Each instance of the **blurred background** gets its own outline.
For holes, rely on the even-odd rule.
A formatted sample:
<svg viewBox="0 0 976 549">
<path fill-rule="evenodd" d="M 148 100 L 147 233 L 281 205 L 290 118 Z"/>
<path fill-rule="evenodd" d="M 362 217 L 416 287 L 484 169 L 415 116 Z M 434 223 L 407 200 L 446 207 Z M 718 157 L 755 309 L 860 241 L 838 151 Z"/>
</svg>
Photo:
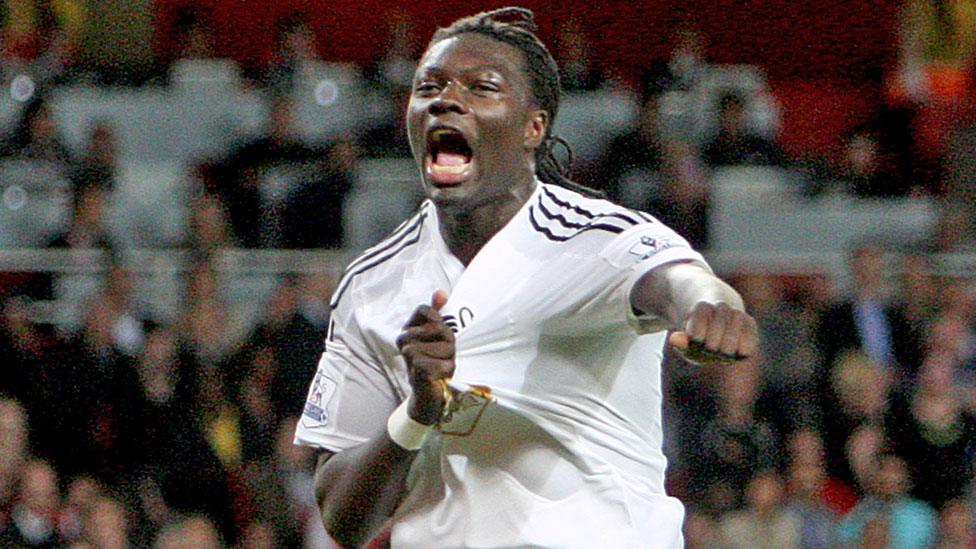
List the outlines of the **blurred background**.
<svg viewBox="0 0 976 549">
<path fill-rule="evenodd" d="M 311 490 L 314 455 L 290 443 L 328 323 L 328 299 L 347 259 L 391 231 L 422 199 L 401 121 L 414 66 L 435 27 L 497 4 L 449 0 L 423 3 L 275 0 L 3 0 L 0 14 L 0 547 L 315 548 L 332 546 L 319 523 Z M 651 212 L 683 234 L 742 292 L 761 329 L 762 351 L 755 360 L 729 368 L 702 368 L 668 358 L 665 413 L 670 490 L 688 504 L 688 547 L 976 547 L 973 522 L 976 401 L 976 0 L 528 1 L 561 68 L 565 92 L 555 129 L 574 147 L 573 177 L 631 207 Z"/>
</svg>

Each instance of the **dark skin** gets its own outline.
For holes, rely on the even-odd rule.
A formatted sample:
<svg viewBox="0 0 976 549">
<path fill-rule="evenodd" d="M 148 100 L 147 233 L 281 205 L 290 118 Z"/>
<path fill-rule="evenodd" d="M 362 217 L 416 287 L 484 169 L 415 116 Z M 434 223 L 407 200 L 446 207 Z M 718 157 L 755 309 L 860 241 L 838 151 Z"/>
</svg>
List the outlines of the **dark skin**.
<svg viewBox="0 0 976 549">
<path fill-rule="evenodd" d="M 425 192 L 437 207 L 442 236 L 452 254 L 467 266 L 483 246 L 515 215 L 536 188 L 534 150 L 544 141 L 549 117 L 533 103 L 524 56 L 517 48 L 478 34 L 464 34 L 435 43 L 424 55 L 417 70 L 407 115 L 411 147 L 422 174 Z M 755 322 L 745 313 L 738 294 L 701 265 L 676 262 L 656 268 L 640 279 L 631 292 L 631 304 L 638 310 L 667 319 L 675 331 L 668 340 L 674 348 L 704 362 L 725 361 L 753 355 L 756 345 Z M 384 430 L 362 445 L 334 454 L 322 454 L 316 472 L 316 489 L 326 528 L 338 542 L 347 547 L 360 546 L 379 531 L 395 510 L 405 492 L 404 481 L 416 452 L 405 450 L 392 441 Z M 425 425 L 435 425 L 445 402 L 441 381 L 454 373 L 455 338 L 438 311 L 446 303 L 448 295 L 439 289 L 428 304 L 421 304 L 406 323 L 396 343 L 408 367 L 412 393 L 407 407 L 410 418 Z M 463 176 L 445 183 L 430 169 L 429 133 L 438 126 L 462 133 L 472 152 Z"/>
</svg>

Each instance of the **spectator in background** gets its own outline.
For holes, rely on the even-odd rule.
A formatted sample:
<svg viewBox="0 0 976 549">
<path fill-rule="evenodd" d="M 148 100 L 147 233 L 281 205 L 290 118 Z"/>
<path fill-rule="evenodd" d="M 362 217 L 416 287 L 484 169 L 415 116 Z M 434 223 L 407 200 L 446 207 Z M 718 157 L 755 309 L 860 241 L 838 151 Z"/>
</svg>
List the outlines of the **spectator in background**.
<svg viewBox="0 0 976 549">
<path fill-rule="evenodd" d="M 144 351 L 137 366 L 140 381 L 141 407 L 138 416 L 144 432 L 140 440 L 145 468 L 139 491 L 143 511 L 150 525 L 161 526 L 171 518 L 172 510 L 187 512 L 206 512 L 219 520 L 228 512 L 229 500 L 226 473 L 208 439 L 209 434 L 188 397 L 179 392 L 183 377 L 189 374 L 179 359 L 177 338 L 173 329 L 161 325 L 148 333 Z"/>
<path fill-rule="evenodd" d="M 683 535 L 686 549 L 712 549 L 719 546 L 720 534 L 717 522 L 714 517 L 698 508 L 692 507 L 687 507 L 683 529 Z"/>
<path fill-rule="evenodd" d="M 894 84 L 896 95 L 917 103 L 938 102 L 949 102 L 957 99 L 970 88 L 973 68 L 976 61 L 976 7 L 969 0 L 905 0 L 902 6 L 898 30 L 899 52 L 899 64 Z"/>
<path fill-rule="evenodd" d="M 85 525 L 83 539 L 99 549 L 128 549 L 131 545 L 129 532 L 132 521 L 129 512 L 122 503 L 108 496 L 100 496 L 95 499 L 89 513 L 85 516 Z"/>
<path fill-rule="evenodd" d="M 297 420 L 293 417 L 282 421 L 270 438 L 274 448 L 274 455 L 248 464 L 244 476 L 252 507 L 245 512 L 252 522 L 264 523 L 272 527 L 276 538 L 286 547 L 301 546 L 306 523 L 311 519 L 318 520 L 318 514 L 312 489 L 314 458 L 313 452 L 306 447 L 301 447 L 293 444 L 293 433 Z"/>
<path fill-rule="evenodd" d="M 67 484 L 65 497 L 60 516 L 58 530 L 66 542 L 77 542 L 83 538 L 92 512 L 96 502 L 103 494 L 104 488 L 97 481 L 87 476 L 76 476 Z"/>
<path fill-rule="evenodd" d="M 70 180 L 75 188 L 99 187 L 109 191 L 115 188 L 118 169 L 120 161 L 119 156 L 119 144 L 115 129 L 108 120 L 100 120 L 93 123 L 89 128 L 88 137 L 84 150 L 70 174 Z"/>
<path fill-rule="evenodd" d="M 860 241 L 851 248 L 848 257 L 848 263 L 853 285 L 852 295 L 834 303 L 821 314 L 816 331 L 817 344 L 823 358 L 823 371 L 819 376 L 822 398 L 828 398 L 827 391 L 832 369 L 837 360 L 844 352 L 854 350 L 861 351 L 878 366 L 891 371 L 897 381 L 913 378 L 921 361 L 922 351 L 920 336 L 913 328 L 897 305 L 891 302 L 885 279 L 888 269 L 885 257 L 885 251 L 880 244 L 872 241 Z"/>
<path fill-rule="evenodd" d="M 157 537 L 153 545 L 154 549 L 223 549 L 225 546 L 217 529 L 212 521 L 203 516 L 193 515 L 163 529 Z"/>
<path fill-rule="evenodd" d="M 882 146 L 881 134 L 870 125 L 859 125 L 850 131 L 845 139 L 842 162 L 836 178 L 839 189 L 859 198 L 891 198 L 907 196 L 913 189 L 913 182 L 898 166 L 896 160 L 891 151 L 886 151 Z"/>
<path fill-rule="evenodd" d="M 320 60 L 316 34 L 305 13 L 298 11 L 288 13 L 276 19 L 273 26 L 274 36 L 271 43 L 272 56 L 258 79 L 274 95 L 286 95 L 291 94 L 306 65 Z"/>
<path fill-rule="evenodd" d="M 707 59 L 707 38 L 692 22 L 686 21 L 676 28 L 672 49 L 667 60 L 657 63 L 652 63 L 643 78 L 659 89 L 667 91 L 682 91 L 686 92 L 694 90 L 707 75 L 711 67 L 711 63 Z"/>
<path fill-rule="evenodd" d="M 211 59 L 216 57 L 216 46 L 214 42 L 214 31 L 210 17 L 203 8 L 187 4 L 177 9 L 172 26 L 172 43 L 176 48 L 173 60 L 186 59 Z"/>
<path fill-rule="evenodd" d="M 606 147 L 601 157 L 589 171 L 586 178 L 593 186 L 606 192 L 611 199 L 617 200 L 625 206 L 638 209 L 645 209 L 651 197 L 662 183 L 665 146 L 660 125 L 660 94 L 655 90 L 646 90 L 642 99 L 636 128 L 625 134 L 615 137 Z"/>
<path fill-rule="evenodd" d="M 73 190 L 72 217 L 68 228 L 63 232 L 52 237 L 48 243 L 47 248 L 84 250 L 99 249 L 110 251 L 116 249 L 106 225 L 107 207 L 106 203 L 109 199 L 109 189 L 100 183 L 88 182 L 93 183 L 77 187 Z"/>
<path fill-rule="evenodd" d="M 255 328 L 242 347 L 245 354 L 254 355 L 257 351 L 268 354 L 268 361 L 274 364 L 274 369 L 269 373 L 268 388 L 274 412 L 281 418 L 300 414 L 309 383 L 315 372 L 315 366 L 322 351 L 325 331 L 307 318 L 300 309 L 301 291 L 298 278 L 284 277 L 271 297 L 260 324 Z"/>
<path fill-rule="evenodd" d="M 824 505 L 836 516 L 844 515 L 854 507 L 858 498 L 852 487 L 828 474 L 826 463 L 825 445 L 821 434 L 815 427 L 801 426 L 788 437 L 789 465 L 789 473 L 788 482 L 792 500 L 801 510 L 812 511 L 819 513 Z"/>
<path fill-rule="evenodd" d="M 115 346 L 130 357 L 136 356 L 142 349 L 145 338 L 145 333 L 152 321 L 148 306 L 141 301 L 141 297 L 136 287 L 135 275 L 128 267 L 118 260 L 114 260 L 110 263 L 106 277 L 105 299 L 109 302 L 115 313 L 115 321 L 112 327 Z"/>
<path fill-rule="evenodd" d="M 58 474 L 50 464 L 42 460 L 34 459 L 25 464 L 20 481 L 18 496 L 10 511 L 10 520 L 5 529 L 0 535 L 0 540 L 5 546 L 29 549 L 56 549 L 64 543 L 57 530 L 57 526 L 61 505 L 61 497 L 58 486 Z"/>
<path fill-rule="evenodd" d="M 965 203 L 947 202 L 940 205 L 938 216 L 932 237 L 932 247 L 934 251 L 948 253 L 971 253 L 976 251 L 976 227 L 972 215 L 972 206 Z"/>
<path fill-rule="evenodd" d="M 787 299 L 783 282 L 776 276 L 756 274 L 740 277 L 735 285 L 742 295 L 749 309 L 757 320 L 762 352 L 762 374 L 769 397 L 768 402 L 773 408 L 773 412 L 767 415 L 780 433 L 791 433 L 799 424 L 819 420 L 819 409 L 814 396 L 816 367 L 819 357 L 814 342 L 815 315 L 807 308 L 798 306 Z"/>
<path fill-rule="evenodd" d="M 191 198 L 188 210 L 188 228 L 185 246 L 192 256 L 199 259 L 209 257 L 219 250 L 238 247 L 228 220 L 226 208 L 220 198 L 211 192 L 203 191 L 197 193 Z"/>
<path fill-rule="evenodd" d="M 784 492 L 783 479 L 773 470 L 763 470 L 756 474 L 748 483 L 745 496 L 746 504 L 745 509 L 730 513 L 723 518 L 721 525 L 722 547 L 729 549 L 743 549 L 757 547 L 773 549 L 799 549 L 801 537 L 799 518 L 783 507 Z"/>
<path fill-rule="evenodd" d="M 831 549 L 837 520 L 837 516 L 824 500 L 822 494 L 823 487 L 826 480 L 826 471 L 822 462 L 794 460 L 790 466 L 787 480 L 788 494 L 785 504 L 785 509 L 796 518 L 798 529 L 798 547 L 805 549 Z"/>
<path fill-rule="evenodd" d="M 828 471 L 831 476 L 855 488 L 865 480 L 874 466 L 875 453 L 883 440 L 883 427 L 892 379 L 890 374 L 859 352 L 851 352 L 842 356 L 834 366 L 829 384 L 829 401 L 823 404 L 823 425 Z"/>
<path fill-rule="evenodd" d="M 306 249 L 319 248 L 337 249 L 342 246 L 344 235 L 342 220 L 346 198 L 353 185 L 353 172 L 360 153 L 359 147 L 350 140 L 341 139 L 326 147 L 321 151 L 322 156 L 314 171 L 292 188 L 285 200 L 284 209 L 281 215 L 282 245 L 288 248 Z"/>
<path fill-rule="evenodd" d="M 937 516 L 934 510 L 923 502 L 913 499 L 908 495 L 909 485 L 908 473 L 904 460 L 893 454 L 883 454 L 878 461 L 877 468 L 871 479 L 869 492 L 840 524 L 838 532 L 838 541 L 844 546 L 852 546 L 865 538 L 870 530 L 869 525 L 876 521 L 886 524 L 887 537 L 890 549 L 920 549 L 932 547 L 936 543 L 937 529 Z"/>
<path fill-rule="evenodd" d="M 602 156 L 589 171 L 589 178 L 596 187 L 605 190 L 610 197 L 629 207 L 649 212 L 683 236 L 695 247 L 707 246 L 707 214 L 709 203 L 710 187 L 706 171 L 693 147 L 677 139 L 666 140 L 661 133 L 659 114 L 660 94 L 650 89 L 643 99 L 637 128 L 629 133 L 616 137 L 608 146 Z"/>
<path fill-rule="evenodd" d="M 414 72 L 421 50 L 415 24 L 410 14 L 401 8 L 394 8 L 387 11 L 385 24 L 386 28 L 386 42 L 381 50 L 383 54 L 375 61 L 370 71 L 374 82 L 383 89 L 394 90 L 405 88 L 412 88 Z"/>
<path fill-rule="evenodd" d="M 909 469 L 912 488 L 911 495 L 935 508 L 941 508 L 951 500 L 964 496 L 974 472 L 971 453 L 976 446 L 976 411 L 966 409 L 966 402 L 954 375 L 956 362 L 944 354 L 941 348 L 935 347 L 929 353 L 914 385 L 897 400 L 886 432 L 895 452 L 906 460 Z"/>
<path fill-rule="evenodd" d="M 939 535 L 936 549 L 971 549 L 976 546 L 976 527 L 974 527 L 972 506 L 965 499 L 958 499 L 947 502 L 940 512 L 939 525 Z"/>
<path fill-rule="evenodd" d="M 595 49 L 580 19 L 576 17 L 569 17 L 560 25 L 556 39 L 553 55 L 560 70 L 560 83 L 564 91 L 568 93 L 591 91 L 597 90 L 604 85 L 605 79 L 595 56 Z"/>
<path fill-rule="evenodd" d="M 30 410 L 36 402 L 35 398 L 37 383 L 37 365 L 46 363 L 53 339 L 49 334 L 45 334 L 31 319 L 30 302 L 25 298 L 17 296 L 0 300 L 0 356 L 4 357 L 5 366 L 0 371 L 0 397 L 11 397 L 18 400 Z"/>
<path fill-rule="evenodd" d="M 73 155 L 56 128 L 48 99 L 44 94 L 37 94 L 25 106 L 13 131 L 0 145 L 0 157 L 8 157 L 58 163 L 67 171 L 74 162 Z"/>
<path fill-rule="evenodd" d="M 935 275 L 935 268 L 933 264 L 933 259 L 929 254 L 918 251 L 909 250 L 901 256 L 899 276 L 900 281 L 896 307 L 901 311 L 916 333 L 925 334 L 942 308 L 940 284 Z"/>
<path fill-rule="evenodd" d="M 18 483 L 28 456 L 28 425 L 27 416 L 24 409 L 18 401 L 8 398 L 0 398 L 0 533 L 5 530 L 11 519 L 11 512 L 18 490 Z M 0 541 L 4 536 L 0 535 Z"/>
<path fill-rule="evenodd" d="M 712 167 L 747 165 L 783 165 L 785 161 L 785 153 L 773 142 L 749 129 L 747 125 L 746 106 L 745 99 L 735 92 L 729 92 L 720 97 L 718 109 L 719 130 L 716 136 L 703 146 L 702 157 L 706 164 Z"/>
<path fill-rule="evenodd" d="M 54 392 L 58 396 L 47 404 L 56 403 L 48 419 L 56 422 L 59 436 L 49 442 L 46 452 L 56 463 L 59 471 L 70 475 L 84 473 L 109 482 L 118 482 L 127 478 L 138 466 L 138 444 L 140 428 L 134 417 L 138 408 L 138 378 L 130 358 L 116 347 L 113 330 L 118 314 L 103 296 L 93 300 L 85 310 L 82 329 L 64 342 L 58 353 Z M 73 449 L 70 453 L 63 452 L 65 447 Z"/>
<path fill-rule="evenodd" d="M 262 135 L 238 143 L 219 161 L 214 171 L 214 191 L 225 205 L 236 240 L 241 245 L 248 248 L 282 245 L 283 231 L 280 218 L 289 193 L 309 179 L 320 169 L 327 168 L 327 151 L 307 145 L 298 136 L 294 126 L 294 102 L 289 96 L 278 96 L 272 102 L 266 128 Z M 332 197 L 340 202 L 342 197 Z M 278 178 L 271 182 L 270 177 Z"/>
<path fill-rule="evenodd" d="M 718 415 L 707 423 L 698 440 L 694 462 L 694 483 L 704 492 L 696 495 L 700 501 L 705 501 L 708 508 L 720 513 L 741 508 L 746 486 L 756 471 L 779 467 L 783 458 L 778 451 L 778 438 L 771 425 L 756 417 L 755 408 L 760 389 L 759 365 L 753 360 L 723 366 L 717 374 L 716 389 L 718 396 Z"/>
</svg>

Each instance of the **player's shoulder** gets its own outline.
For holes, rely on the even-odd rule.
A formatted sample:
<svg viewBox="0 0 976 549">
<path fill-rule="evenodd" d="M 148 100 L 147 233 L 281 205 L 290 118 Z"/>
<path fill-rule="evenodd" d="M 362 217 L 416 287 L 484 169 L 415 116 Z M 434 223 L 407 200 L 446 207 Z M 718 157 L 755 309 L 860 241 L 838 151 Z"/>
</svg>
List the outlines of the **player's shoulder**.
<svg viewBox="0 0 976 549">
<path fill-rule="evenodd" d="M 529 221 L 533 229 L 550 241 L 555 243 L 580 242 L 584 240 L 591 242 L 596 241 L 609 242 L 619 235 L 635 228 L 661 224 L 653 217 L 647 213 L 625 207 L 606 199 L 587 196 L 568 188 L 549 184 L 542 184 L 540 189 L 529 206 Z M 584 234 L 587 239 L 580 239 Z"/>
<path fill-rule="evenodd" d="M 392 277 L 390 271 L 402 266 L 402 259 L 412 249 L 416 249 L 424 234 L 427 218 L 434 214 L 432 205 L 429 200 L 425 200 L 414 214 L 402 223 L 388 236 L 375 245 L 362 252 L 346 266 L 331 300 L 331 306 L 334 310 L 343 302 L 343 298 L 360 285 L 378 280 L 396 280 L 398 277 Z"/>
</svg>

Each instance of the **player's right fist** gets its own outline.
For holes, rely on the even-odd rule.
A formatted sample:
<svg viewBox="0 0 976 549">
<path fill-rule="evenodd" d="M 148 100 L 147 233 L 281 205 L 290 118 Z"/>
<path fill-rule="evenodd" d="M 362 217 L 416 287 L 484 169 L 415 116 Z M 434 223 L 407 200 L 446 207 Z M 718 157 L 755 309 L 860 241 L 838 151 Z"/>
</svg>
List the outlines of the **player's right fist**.
<svg viewBox="0 0 976 549">
<path fill-rule="evenodd" d="M 411 419 L 425 425 L 433 425 L 440 419 L 445 405 L 444 382 L 453 375 L 455 367 L 455 346 L 454 333 L 445 322 L 438 311 L 447 302 L 447 293 L 438 289 L 433 295 L 431 305 L 421 305 L 414 312 L 395 342 L 406 363 L 413 392 L 409 402 L 407 411 Z"/>
</svg>

